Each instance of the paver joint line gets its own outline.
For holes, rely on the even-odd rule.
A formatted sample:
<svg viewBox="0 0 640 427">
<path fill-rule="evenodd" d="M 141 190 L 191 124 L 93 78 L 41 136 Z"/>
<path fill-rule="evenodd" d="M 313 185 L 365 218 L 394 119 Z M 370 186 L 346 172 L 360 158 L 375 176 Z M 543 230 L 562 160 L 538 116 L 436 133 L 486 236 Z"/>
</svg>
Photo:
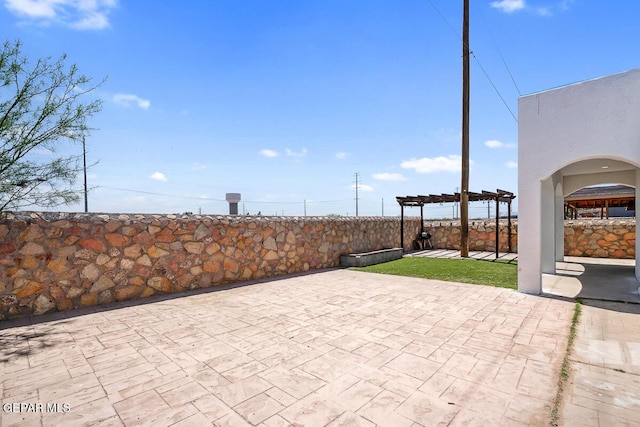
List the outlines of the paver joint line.
<svg viewBox="0 0 640 427">
<path fill-rule="evenodd" d="M 0 399 L 3 404 L 35 402 L 69 404 L 67 413 L 0 412 L 0 427 L 22 424 L 63 425 L 103 424 L 128 426 L 217 424 L 224 425 L 357 425 L 406 426 L 430 424 L 543 425 L 549 416 L 547 405 L 553 398 L 561 359 L 558 348 L 566 339 L 573 305 L 567 301 L 521 294 L 511 290 L 339 270 L 328 270 L 313 274 L 285 278 L 228 290 L 91 312 L 78 317 L 39 319 L 35 324 L 6 323 L 0 333 Z M 607 365 L 607 371 L 625 379 L 631 377 L 613 369 L 633 371 L 638 348 L 629 345 L 620 354 L 627 365 Z M 630 404 L 621 409 L 621 420 L 638 411 Z M 597 345 L 583 342 L 580 329 L 575 349 Z M 637 328 L 634 317 L 624 320 L 630 329 Z M 583 352 L 576 350 L 576 360 L 584 360 Z M 601 418 L 609 413 L 594 407 Z"/>
</svg>

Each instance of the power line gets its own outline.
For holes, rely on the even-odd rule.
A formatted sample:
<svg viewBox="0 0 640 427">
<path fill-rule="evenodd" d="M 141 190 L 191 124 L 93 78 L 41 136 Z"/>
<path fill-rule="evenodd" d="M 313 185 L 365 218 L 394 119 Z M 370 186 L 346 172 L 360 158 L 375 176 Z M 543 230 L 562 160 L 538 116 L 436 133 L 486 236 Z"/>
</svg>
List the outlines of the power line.
<svg viewBox="0 0 640 427">
<path fill-rule="evenodd" d="M 442 14 L 437 7 L 433 4 L 431 0 L 427 0 L 432 7 L 441 18 L 459 39 L 462 39 L 455 29 Z"/>
<path fill-rule="evenodd" d="M 95 188 L 101 188 L 143 194 L 168 197 L 190 199 L 221 202 L 228 202 L 224 199 L 220 199 L 206 196 L 192 196 L 155 192 L 108 186 L 102 185 Z M 243 203 L 264 204 L 288 204 L 295 205 L 305 203 L 305 201 L 264 201 L 244 200 Z M 320 200 L 318 201 L 306 200 L 306 204 L 316 204 L 335 203 L 348 202 L 350 199 L 341 199 L 339 200 Z"/>
<path fill-rule="evenodd" d="M 471 52 L 471 54 L 482 71 L 488 80 L 507 109 L 513 118 L 516 123 L 518 123 L 518 120 L 516 116 L 508 105 L 506 101 L 499 91 L 494 83 L 476 56 L 474 52 Z"/>
<path fill-rule="evenodd" d="M 473 51 L 470 50 L 470 53 L 473 57 L 485 76 L 487 78 L 499 97 L 515 121 L 518 124 L 518 119 L 511 109 L 490 77 L 486 71 Z M 428 2 L 436 12 L 446 24 L 459 39 L 464 42 L 461 37 L 454 28 L 434 4 L 431 0 L 427 0 Z"/>
<path fill-rule="evenodd" d="M 523 96 L 508 65 L 493 35 L 490 30 L 490 28 L 487 24 L 483 14 L 481 12 L 480 15 L 484 24 L 488 29 L 490 37 L 505 67 L 516 90 L 520 96 Z"/>
<path fill-rule="evenodd" d="M 215 201 L 226 202 L 226 199 L 218 199 L 205 196 L 198 197 L 194 196 L 179 195 L 173 194 L 153 192 L 115 187 L 102 185 L 95 188 L 102 188 L 130 192 L 144 194 L 152 195 L 169 197 L 190 199 L 201 200 Z"/>
<path fill-rule="evenodd" d="M 502 53 L 494 39 L 494 44 L 496 48 L 509 75 L 519 95 L 522 96 L 522 94 L 508 65 L 502 54 Z"/>
</svg>

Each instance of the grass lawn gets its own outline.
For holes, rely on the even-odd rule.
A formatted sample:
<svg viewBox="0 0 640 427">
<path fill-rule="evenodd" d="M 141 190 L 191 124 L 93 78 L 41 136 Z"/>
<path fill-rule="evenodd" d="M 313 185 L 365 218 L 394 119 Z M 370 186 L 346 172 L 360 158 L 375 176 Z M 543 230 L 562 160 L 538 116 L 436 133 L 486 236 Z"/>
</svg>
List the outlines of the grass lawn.
<svg viewBox="0 0 640 427">
<path fill-rule="evenodd" d="M 449 281 L 517 289 L 517 265 L 499 261 L 495 262 L 466 259 L 449 259 L 418 257 L 406 257 L 401 259 L 366 267 L 354 268 L 354 270 L 378 273 Z"/>
</svg>

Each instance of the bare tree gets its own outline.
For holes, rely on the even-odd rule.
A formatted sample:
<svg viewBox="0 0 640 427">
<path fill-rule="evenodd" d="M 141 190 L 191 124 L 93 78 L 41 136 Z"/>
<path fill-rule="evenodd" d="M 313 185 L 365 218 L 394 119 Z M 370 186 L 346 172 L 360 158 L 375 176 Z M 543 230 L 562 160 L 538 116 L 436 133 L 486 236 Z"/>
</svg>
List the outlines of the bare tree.
<svg viewBox="0 0 640 427">
<path fill-rule="evenodd" d="M 91 79 L 79 74 L 75 65 L 66 66 L 66 54 L 55 60 L 50 57 L 40 59 L 31 67 L 27 59 L 21 54 L 21 42 L 5 42 L 0 53 L 0 211 L 35 205 L 43 207 L 52 207 L 72 203 L 79 200 L 81 192 L 74 188 L 76 176 L 82 169 L 80 161 L 83 155 L 61 157 L 55 155 L 56 148 L 64 141 L 81 142 L 90 129 L 87 125 L 87 120 L 102 109 L 102 101 L 98 99 L 85 103 L 80 100 L 100 85 L 91 85 Z M 46 150 L 53 154 L 49 160 L 35 161 L 33 154 L 35 148 Z"/>
</svg>

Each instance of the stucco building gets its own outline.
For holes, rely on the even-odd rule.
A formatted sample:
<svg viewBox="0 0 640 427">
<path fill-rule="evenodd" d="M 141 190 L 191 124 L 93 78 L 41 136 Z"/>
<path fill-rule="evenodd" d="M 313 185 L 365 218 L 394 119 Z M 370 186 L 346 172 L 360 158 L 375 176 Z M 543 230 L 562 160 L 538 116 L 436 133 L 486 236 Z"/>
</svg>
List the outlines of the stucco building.
<svg viewBox="0 0 640 427">
<path fill-rule="evenodd" d="M 640 68 L 629 71 L 525 96 L 519 98 L 519 126 L 518 243 L 519 264 L 518 287 L 521 292 L 539 294 L 542 288 L 542 273 L 555 273 L 555 263 L 564 258 L 564 198 L 579 189 L 588 186 L 604 184 L 622 184 L 634 187 L 637 200 L 640 186 Z M 640 281 L 640 265 L 636 262 L 635 274 Z M 636 239 L 636 255 L 640 244 Z"/>
</svg>

